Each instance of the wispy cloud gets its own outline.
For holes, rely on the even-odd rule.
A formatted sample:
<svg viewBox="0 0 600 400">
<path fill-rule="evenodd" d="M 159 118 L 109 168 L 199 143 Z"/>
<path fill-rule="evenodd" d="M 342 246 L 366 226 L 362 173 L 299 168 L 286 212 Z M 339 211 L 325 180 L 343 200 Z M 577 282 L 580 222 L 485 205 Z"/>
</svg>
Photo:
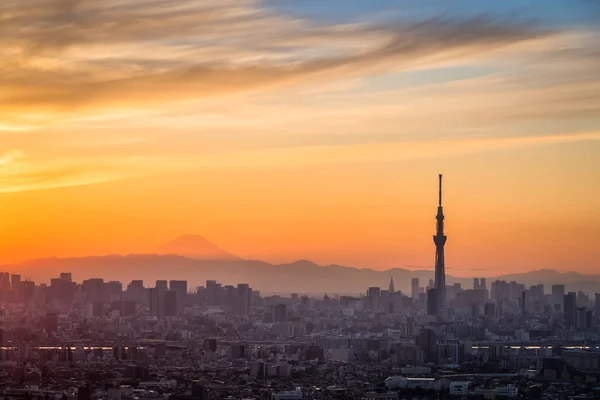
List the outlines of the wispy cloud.
<svg viewBox="0 0 600 400">
<path fill-rule="evenodd" d="M 212 170 L 236 168 L 250 169 L 255 168 L 290 168 L 329 164 L 375 163 L 450 157 L 469 154 L 567 143 L 600 141 L 600 132 L 584 132 L 570 135 L 545 135 L 539 136 L 473 139 L 427 142 L 405 142 L 356 145 L 321 146 L 281 148 L 227 152 L 211 156 L 184 155 L 167 156 L 108 157 L 29 160 L 11 168 L 9 163 L 23 156 L 18 152 L 8 153 L 0 159 L 0 166 L 4 164 L 7 168 L 0 179 L 0 193 L 15 192 L 75 186 L 129 179 L 150 175 L 190 170 Z"/>
<path fill-rule="evenodd" d="M 146 0 L 135 2 L 78 0 L 39 0 L 27 3 L 11 0 L 0 5 L 0 43 L 6 63 L 0 83 L 0 107 L 15 113 L 48 111 L 63 112 L 86 109 L 98 109 L 146 106 L 265 88 L 284 83 L 315 82 L 360 74 L 398 70 L 420 63 L 461 58 L 525 41 L 544 37 L 552 33 L 536 28 L 532 23 L 510 23 L 479 17 L 462 21 L 439 18 L 416 23 L 323 25 L 274 13 L 254 1 L 224 1 L 186 0 L 178 2 Z"/>
<path fill-rule="evenodd" d="M 21 151 L 17 150 L 13 150 L 0 155 L 0 167 L 6 166 L 7 165 L 13 163 L 24 156 L 24 155 Z"/>
</svg>

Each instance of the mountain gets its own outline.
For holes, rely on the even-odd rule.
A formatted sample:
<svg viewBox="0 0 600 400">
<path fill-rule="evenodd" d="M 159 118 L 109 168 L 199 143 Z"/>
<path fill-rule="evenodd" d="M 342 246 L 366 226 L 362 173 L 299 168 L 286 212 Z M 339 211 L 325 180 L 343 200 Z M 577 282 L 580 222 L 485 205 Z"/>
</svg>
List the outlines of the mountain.
<svg viewBox="0 0 600 400">
<path fill-rule="evenodd" d="M 155 252 L 158 255 L 178 255 L 195 259 L 204 260 L 240 260 L 240 258 L 220 248 L 203 237 L 199 235 L 183 235 L 157 248 Z"/>
<path fill-rule="evenodd" d="M 275 265 L 260 261 L 246 260 L 203 260 L 175 255 L 115 255 L 72 258 L 53 258 L 39 259 L 17 264 L 0 266 L 0 271 L 8 271 L 21 274 L 24 279 L 29 279 L 39 282 L 48 282 L 62 272 L 71 272 L 74 280 L 79 282 L 92 277 L 102 278 L 106 281 L 115 280 L 120 281 L 126 286 L 131 280 L 143 279 L 146 286 L 153 286 L 157 279 L 180 279 L 187 280 L 190 289 L 205 284 L 206 280 L 216 280 L 223 284 L 236 285 L 240 283 L 249 283 L 254 289 L 267 293 L 306 293 L 322 295 L 326 292 L 330 294 L 354 294 L 365 292 L 369 286 L 380 286 L 386 289 L 392 275 L 398 289 L 410 291 L 410 278 L 418 276 L 425 286 L 433 276 L 432 271 L 413 271 L 401 269 L 378 271 L 339 266 L 320 266 L 309 261 L 299 261 L 289 264 Z M 451 284 L 455 279 L 448 277 L 447 281 Z M 471 281 L 462 279 L 463 285 Z"/>
<path fill-rule="evenodd" d="M 321 266 L 309 261 L 303 260 L 288 264 L 275 265 L 260 261 L 246 260 L 203 260 L 175 255 L 150 255 L 116 255 L 76 258 L 51 258 L 34 260 L 19 264 L 0 266 L 0 271 L 8 271 L 21 274 L 24 279 L 30 279 L 40 282 L 46 282 L 64 272 L 72 272 L 74 279 L 79 282 L 92 277 L 121 281 L 126 286 L 131 280 L 142 279 L 149 288 L 159 279 L 178 279 L 187 280 L 190 290 L 197 286 L 205 285 L 206 280 L 216 280 L 223 284 L 234 285 L 241 283 L 247 283 L 263 293 L 306 293 L 320 296 L 325 293 L 334 294 L 354 294 L 363 293 L 371 286 L 378 286 L 386 290 L 392 276 L 397 289 L 410 294 L 411 277 L 419 278 L 421 286 L 426 286 L 433 275 L 433 270 L 424 270 L 414 271 L 398 268 L 380 271 L 347 267 L 337 265 Z M 600 292 L 600 276 L 542 270 L 525 273 L 488 278 L 488 289 L 494 279 L 515 280 L 528 285 L 542 283 L 546 285 L 546 292 L 550 292 L 550 285 L 556 283 L 565 283 L 567 291 L 584 291 L 588 293 Z M 464 289 L 472 288 L 472 279 L 447 276 L 447 284 L 460 283 Z"/>
</svg>

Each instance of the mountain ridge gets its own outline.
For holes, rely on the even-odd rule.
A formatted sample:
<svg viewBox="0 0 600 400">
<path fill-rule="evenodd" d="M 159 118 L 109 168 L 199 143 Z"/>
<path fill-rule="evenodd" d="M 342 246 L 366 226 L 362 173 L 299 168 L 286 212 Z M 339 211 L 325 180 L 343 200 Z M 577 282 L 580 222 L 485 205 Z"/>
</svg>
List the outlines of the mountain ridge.
<svg viewBox="0 0 600 400">
<path fill-rule="evenodd" d="M 94 277 L 121 281 L 125 287 L 131 280 L 142 279 L 148 287 L 153 286 L 153 281 L 160 279 L 186 279 L 190 288 L 204 284 L 206 280 L 214 279 L 226 284 L 248 283 L 257 290 L 269 293 L 326 293 L 351 294 L 364 293 L 369 286 L 387 287 L 390 277 L 394 278 L 396 288 L 410 294 L 410 282 L 413 277 L 419 278 L 421 286 L 425 286 L 433 276 L 433 270 L 411 270 L 400 268 L 393 268 L 381 271 L 365 268 L 361 269 L 333 264 L 329 265 L 320 265 L 308 260 L 298 260 L 294 262 L 278 265 L 258 260 L 203 260 L 177 255 L 159 255 L 150 253 L 62 258 L 51 257 L 0 266 L 0 270 L 20 273 L 25 278 L 33 279 L 37 282 L 46 282 L 64 272 L 72 272 L 74 280 L 79 281 Z M 541 269 L 523 273 L 487 277 L 489 290 L 492 281 L 498 279 L 510 281 L 515 280 L 526 285 L 564 283 L 570 291 L 600 292 L 600 277 L 596 275 L 586 275 L 571 271 L 564 273 L 553 270 Z M 447 275 L 448 284 L 459 283 L 466 289 L 472 288 L 472 278 L 455 277 Z M 548 281 L 550 277 L 561 281 Z M 551 290 L 547 286 L 546 293 Z"/>
</svg>

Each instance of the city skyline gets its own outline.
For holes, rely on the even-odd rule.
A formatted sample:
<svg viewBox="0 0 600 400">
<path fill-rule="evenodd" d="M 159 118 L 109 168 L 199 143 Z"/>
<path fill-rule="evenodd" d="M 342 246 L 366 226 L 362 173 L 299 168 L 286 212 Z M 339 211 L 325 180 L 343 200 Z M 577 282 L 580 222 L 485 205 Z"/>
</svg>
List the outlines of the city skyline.
<svg viewBox="0 0 600 400">
<path fill-rule="evenodd" d="M 492 4 L 465 0 L 449 5 L 434 1 L 348 1 L 341 5 L 326 1 L 165 1 L 34 1 L 36 8 L 11 0 L 0 5 L 0 53 L 5 61 L 0 86 L 0 266 L 45 257 L 80 257 L 111 254 L 146 254 L 182 234 L 200 234 L 238 257 L 280 264 L 304 258 L 323 265 L 336 264 L 380 270 L 391 268 L 434 269 L 430 224 L 435 206 L 434 176 L 443 171 L 448 194 L 444 200 L 453 217 L 445 227 L 452 239 L 447 246 L 446 274 L 457 276 L 485 276 L 542 269 L 591 273 L 598 271 L 600 219 L 600 164 L 600 80 L 597 76 L 600 8 L 595 2 L 554 0 Z"/>
</svg>

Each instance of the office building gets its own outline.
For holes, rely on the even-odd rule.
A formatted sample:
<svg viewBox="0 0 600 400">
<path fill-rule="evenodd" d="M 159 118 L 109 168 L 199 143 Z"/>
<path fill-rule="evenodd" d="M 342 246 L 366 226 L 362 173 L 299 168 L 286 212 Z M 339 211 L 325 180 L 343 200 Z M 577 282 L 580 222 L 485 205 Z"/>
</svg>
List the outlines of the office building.
<svg viewBox="0 0 600 400">
<path fill-rule="evenodd" d="M 419 292 L 419 287 L 420 283 L 419 282 L 419 278 L 412 278 L 411 281 L 411 298 L 416 301 L 418 300 Z"/>
<path fill-rule="evenodd" d="M 566 327 L 575 327 L 576 301 L 576 293 L 572 292 L 567 293 L 569 294 L 564 295 L 564 299 L 563 303 L 564 305 L 563 318 L 563 322 Z"/>
</svg>

